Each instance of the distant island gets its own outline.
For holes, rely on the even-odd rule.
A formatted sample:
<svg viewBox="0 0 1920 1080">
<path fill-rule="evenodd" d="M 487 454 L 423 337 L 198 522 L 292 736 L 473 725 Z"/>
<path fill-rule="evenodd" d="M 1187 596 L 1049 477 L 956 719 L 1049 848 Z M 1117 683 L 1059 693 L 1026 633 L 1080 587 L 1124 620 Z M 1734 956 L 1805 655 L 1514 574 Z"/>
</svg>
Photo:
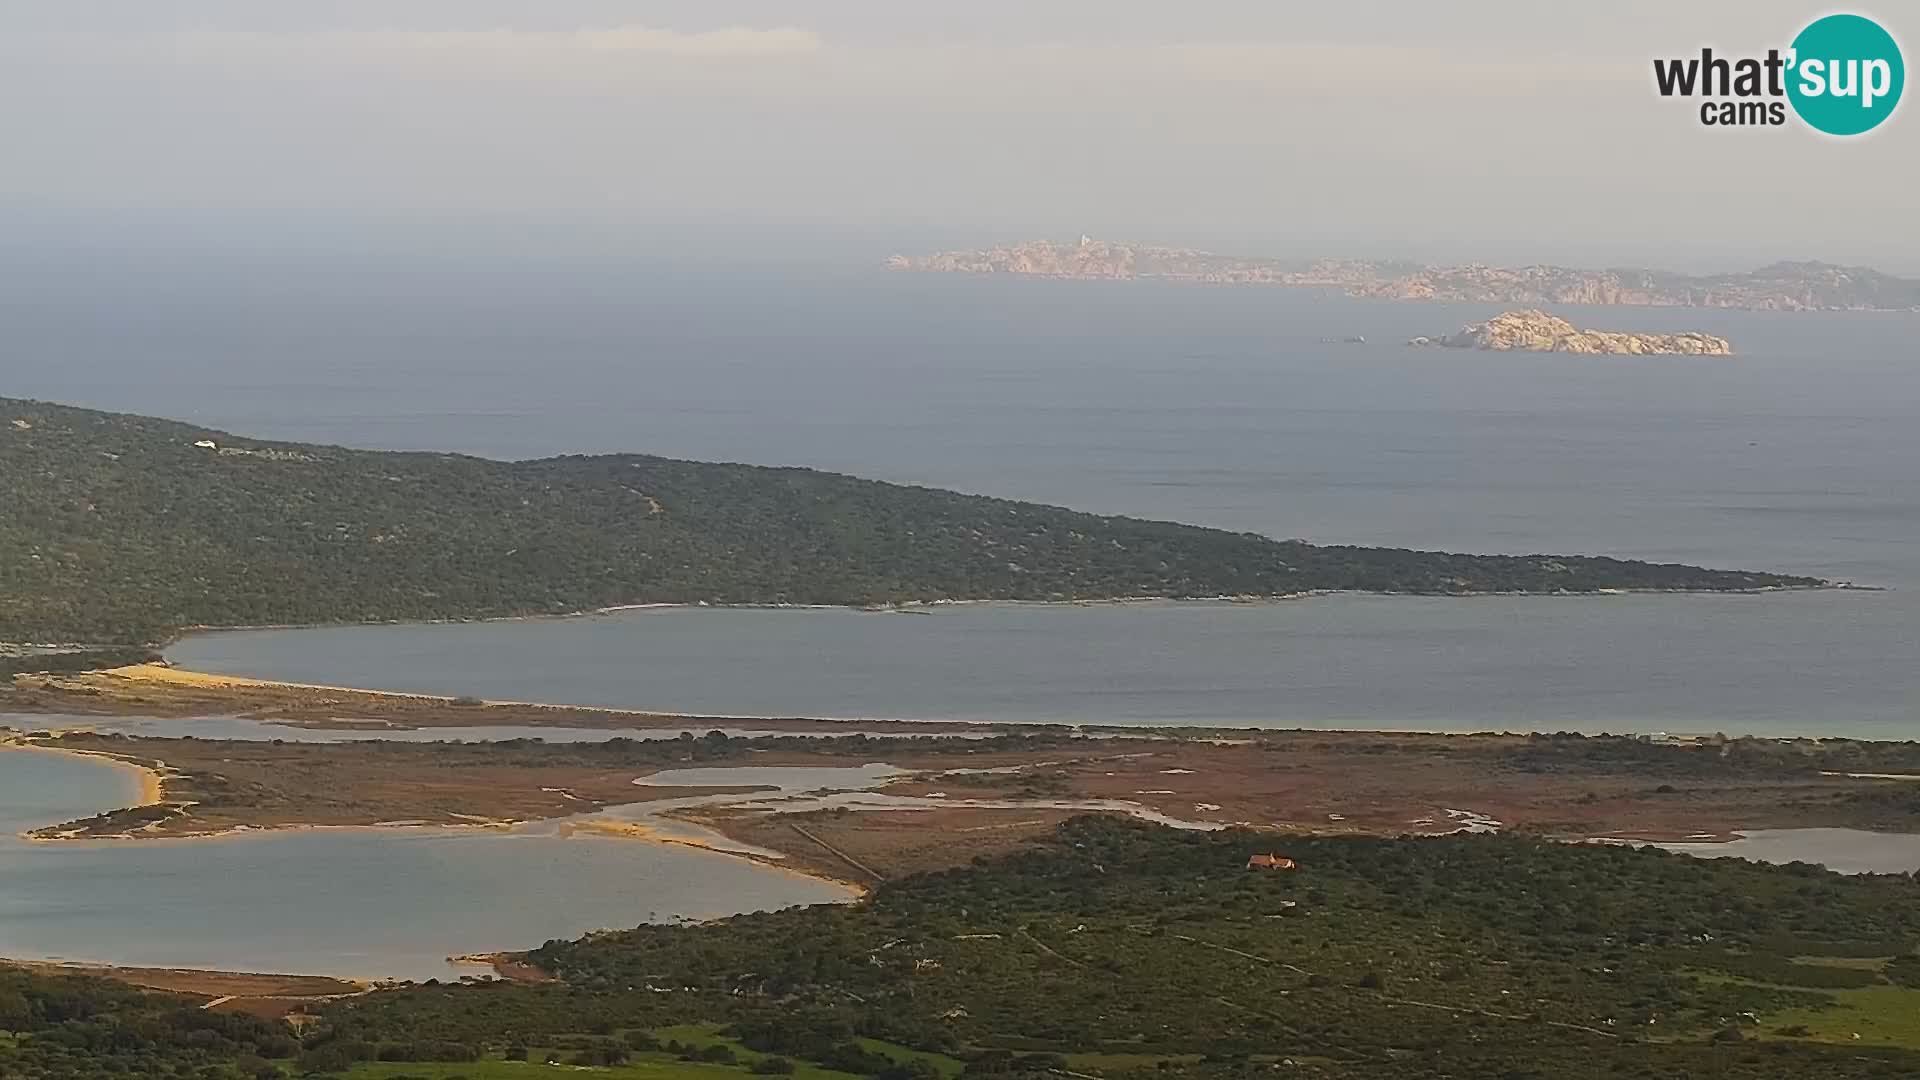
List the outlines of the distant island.
<svg viewBox="0 0 1920 1080">
<path fill-rule="evenodd" d="M 957 600 L 1069 601 L 1132 598 L 1279 597 L 1324 590 L 1419 594 L 1584 593 L 1629 589 L 1730 591 L 1829 585 L 1808 577 L 1577 556 L 1479 555 L 1321 545 L 863 480 L 809 469 L 702 463 L 631 454 L 505 462 L 444 453 L 382 452 L 258 440 L 169 421 L 1 397 L 0 404 L 0 641 L 139 645 L 162 642 L 191 627 L 447 619 L 554 614 L 646 603 L 869 605 Z M 48 663 L 16 649 L 13 667 Z"/>
<path fill-rule="evenodd" d="M 1027 275 L 1053 278 L 1118 280 L 1157 279 L 1224 284 L 1257 284 L 1338 288 L 1355 297 L 1535 305 L 1566 304 L 1707 307 L 1776 310 L 1920 311 L 1920 282 L 1865 268 L 1810 261 L 1781 261 L 1750 272 L 1697 276 L 1642 268 L 1589 270 L 1546 265 L 1506 268 L 1481 265 L 1435 266 L 1397 260 L 1299 259 L 1222 255 L 1202 251 L 1112 242 L 1082 236 L 1076 244 L 1041 240 L 974 251 L 955 251 L 919 257 L 896 255 L 886 261 L 889 269 L 906 272 Z"/>
<path fill-rule="evenodd" d="M 1436 337 L 1415 337 L 1409 344 L 1501 351 L 1533 351 L 1590 354 L 1652 355 L 1657 354 L 1731 356 L 1732 346 L 1726 339 L 1700 332 L 1639 333 L 1580 330 L 1567 320 L 1536 309 L 1505 312 L 1486 321 L 1468 325 L 1455 334 Z"/>
</svg>

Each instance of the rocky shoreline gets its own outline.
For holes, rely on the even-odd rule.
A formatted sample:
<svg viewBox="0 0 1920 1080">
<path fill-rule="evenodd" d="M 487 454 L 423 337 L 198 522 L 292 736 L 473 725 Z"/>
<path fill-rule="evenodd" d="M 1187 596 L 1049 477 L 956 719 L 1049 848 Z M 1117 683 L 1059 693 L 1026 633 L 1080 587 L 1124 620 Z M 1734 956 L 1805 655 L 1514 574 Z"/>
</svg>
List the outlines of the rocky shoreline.
<svg viewBox="0 0 1920 1080">
<path fill-rule="evenodd" d="M 1505 312 L 1483 322 L 1470 324 L 1452 335 L 1413 338 L 1408 344 L 1499 351 L 1528 351 L 1616 355 L 1733 355 L 1730 341 L 1704 332 L 1653 333 L 1617 332 L 1578 329 L 1567 320 L 1536 309 Z"/>
<path fill-rule="evenodd" d="M 1188 249 L 1108 241 L 1082 236 L 1076 244 L 1041 240 L 920 256 L 894 255 L 884 263 L 890 271 L 923 273 L 1004 274 L 1075 280 L 1167 280 L 1206 284 L 1257 284 L 1338 289 L 1354 297 L 1401 301 L 1711 307 L 1759 310 L 1920 311 L 1920 282 L 1868 268 L 1812 261 L 1781 261 L 1751 271 L 1695 275 L 1645 268 L 1586 269 L 1551 265 L 1502 267 L 1479 264 L 1429 265 L 1403 260 L 1238 256 Z"/>
</svg>

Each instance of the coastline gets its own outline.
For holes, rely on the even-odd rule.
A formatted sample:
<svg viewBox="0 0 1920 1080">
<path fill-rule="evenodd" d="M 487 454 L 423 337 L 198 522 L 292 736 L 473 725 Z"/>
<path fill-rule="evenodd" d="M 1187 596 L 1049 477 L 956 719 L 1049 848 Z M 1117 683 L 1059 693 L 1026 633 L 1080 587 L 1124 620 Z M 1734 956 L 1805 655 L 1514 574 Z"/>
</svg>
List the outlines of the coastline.
<svg viewBox="0 0 1920 1080">
<path fill-rule="evenodd" d="M 895 731 L 1032 730 L 1068 725 L 1086 730 L 1133 729 L 1134 725 L 1087 724 L 1049 718 L 871 714 L 702 712 L 621 703 L 569 704 L 564 691 L 548 691 L 542 700 L 502 697 L 480 698 L 437 689 L 372 689 L 337 683 L 294 681 L 197 670 L 158 656 L 153 661 L 64 673 L 12 675 L 12 696 L 0 681 L 0 708 L 16 712 L 216 717 L 243 711 L 293 727 L 378 730 L 509 725 L 667 730 L 696 724 L 786 730 L 847 731 L 855 725 L 883 726 Z M 840 605 L 643 603 L 572 612 L 446 620 L 196 627 L 173 636 L 174 644 L 193 636 L 276 630 L 317 630 L 363 626 L 411 627 L 572 620 L 634 612 L 720 610 L 843 612 L 854 614 L 931 614 L 950 608 L 1042 609 L 1147 606 L 1163 608 L 1267 606 L 1308 599 L 1352 598 L 1363 601 L 1633 597 L 1740 595 L 1759 598 L 1773 593 L 1884 592 L 1886 588 L 1825 580 L 1817 585 L 1762 586 L 1749 589 L 1612 589 L 1566 593 L 1531 591 L 1456 593 L 1400 593 L 1359 590 L 1316 590 L 1273 596 L 1223 596 L 1176 598 L 1141 596 L 1075 600 L 938 600 L 873 607 Z M 1237 714 L 1218 723 L 1195 719 L 1143 725 L 1151 729 L 1242 731 L 1263 729 L 1266 721 Z M 1426 722 L 1399 730 L 1472 732 L 1494 728 L 1466 723 L 1439 727 Z M 162 695 L 157 702 L 137 688 L 109 685 L 123 679 L 153 683 Z M 311 701 L 279 700 L 288 695 L 333 695 L 357 700 Z M 224 702 L 172 700 L 196 694 L 232 695 Z M 49 704 L 38 690 L 74 694 Z M 379 709 L 370 716 L 347 716 L 357 705 Z M 1792 734 L 1773 727 L 1768 735 Z"/>
<path fill-rule="evenodd" d="M 43 975 L 104 978 L 143 988 L 218 1000 L 247 1002 L 286 1001 L 289 1008 L 304 1002 L 333 1000 L 365 994 L 376 987 L 373 981 L 325 976 L 183 968 L 119 965 L 81 960 L 38 960 L 0 958 L 0 968 L 11 968 Z"/>
<path fill-rule="evenodd" d="M 1656 741 L 1621 737 L 1292 731 L 1250 739 L 1066 735 L 1043 744 L 986 741 L 919 748 L 904 739 L 882 750 L 871 743 L 792 745 L 712 758 L 647 754 L 580 769 L 567 744 L 469 743 L 446 768 L 482 770 L 424 803 L 403 796 L 370 805 L 361 820 L 329 820 L 275 810 L 263 818 L 231 805 L 204 822 L 192 821 L 192 802 L 175 800 L 177 831 L 147 823 L 107 833 L 127 807 L 33 831 L 35 840 L 200 840 L 316 830 L 432 830 L 456 835 L 553 823 L 561 833 L 625 836 L 752 856 L 727 844 L 672 833 L 665 821 L 680 821 L 739 844 L 790 854 L 789 845 L 753 840 L 713 818 L 735 804 L 764 804 L 774 789 L 745 779 L 655 789 L 641 781 L 684 760 L 712 772 L 755 768 L 840 768 L 849 760 L 894 765 L 900 801 L 850 808 L 860 810 L 1142 811 L 1151 821 L 1174 817 L 1195 827 L 1417 835 L 1440 834 L 1437 806 L 1470 805 L 1511 754 L 1558 755 L 1572 767 L 1591 760 L 1585 783 L 1612 782 L 1624 796 L 1642 795 L 1630 775 L 1617 775 L 1615 747 L 1642 746 L 1635 754 L 1721 756 L 1711 738 Z M 266 781 L 270 806 L 300 805 L 322 788 L 373 791 L 401 771 L 448 753 L 431 743 L 287 743 L 174 740 L 164 736 L 77 735 L 66 745 L 34 744 L 24 748 L 94 759 L 159 777 L 233 776 L 249 787 Z M 1906 787 L 1914 778 L 1906 774 L 1790 771 L 1765 782 L 1724 775 L 1711 790 L 1744 794 L 1731 821 L 1702 822 L 1700 808 L 1590 830 L 1558 805 L 1540 813 L 1542 804 L 1571 801 L 1556 776 L 1562 769 L 1539 770 L 1545 780 L 1501 793 L 1486 821 L 1535 819 L 1557 838 L 1697 839 L 1734 828 L 1793 828 L 1745 820 L 1770 803 L 1749 793 L 1782 782 L 1835 791 Z M 1797 740 L 1750 740 L 1755 760 L 1798 759 Z M 1360 778 L 1414 768 L 1356 805 L 1350 785 Z M 185 757 L 185 772 L 162 763 L 151 751 L 170 745 Z M 301 766 L 284 784 L 269 779 L 292 764 Z M 524 798 L 536 790 L 565 800 Z M 1446 818 L 1482 817 L 1448 809 Z M 701 800 L 681 814 L 686 797 Z M 1437 779 L 1428 769 L 1454 769 Z"/>
<path fill-rule="evenodd" d="M 795 862 L 773 858 L 751 851 L 722 845 L 711 840 L 693 836 L 670 836 L 644 822 L 589 818 L 576 822 L 562 822 L 562 835 L 584 832 L 625 840 L 685 847 L 751 862 L 763 867 L 787 873 L 800 878 L 837 886 L 849 892 L 848 902 L 857 901 L 871 895 L 873 885 L 823 872 L 815 867 L 803 867 Z M 710 829 L 728 839 L 734 839 L 712 823 L 687 820 L 687 823 Z M 669 812 L 658 815 L 681 820 Z"/>
<path fill-rule="evenodd" d="M 1080 781 L 1109 788 L 1070 796 L 1075 799 L 1165 796 L 1166 801 L 1208 810 L 1219 824 L 1248 826 L 1278 838 L 1302 834 L 1419 835 L 1452 823 L 1420 805 L 1482 807 L 1480 818 L 1512 822 L 1512 830 L 1527 833 L 1548 822 L 1574 821 L 1536 803 L 1533 818 L 1469 799 L 1493 773 L 1464 773 L 1425 792 L 1410 792 L 1393 755 L 1428 754 L 1414 769 L 1442 768 L 1478 747 L 1524 744 L 1525 737 L 1489 735 L 1464 739 L 1423 733 L 1299 732 L 1292 738 L 1241 740 L 1165 737 L 1078 759 L 1062 759 L 1058 749 L 987 750 L 989 760 L 943 759 L 935 765 L 914 762 L 910 746 L 893 753 L 918 774 L 907 778 L 907 795 L 945 800 L 939 808 L 877 807 L 848 814 L 818 812 L 726 814 L 724 804 L 683 816 L 668 808 L 633 822 L 594 817 L 598 810 L 528 819 L 480 818 L 460 823 L 399 820 L 354 824 L 241 825 L 198 833 L 28 837 L 45 844 L 72 841 L 228 840 L 295 832 L 353 830 L 470 835 L 536 821 L 549 822 L 554 838 L 603 838 L 688 847 L 830 885 L 851 903 L 870 895 L 878 882 L 976 856 L 1011 850 L 1045 837 L 1059 818 L 1082 812 L 1049 804 L 1069 796 L 1024 794 L 1012 774 L 1076 770 Z M 1673 805 L 1662 825 L 1651 819 L 1588 832 L 1556 825 L 1536 834 L 1569 843 L 1738 841 L 1744 830 L 1770 827 L 1690 800 Z M 139 774 L 146 806 L 163 799 L 169 766 L 148 753 L 133 761 L 99 750 L 8 742 L 3 748 L 74 755 Z M 1916 773 L 1821 773 L 1821 785 L 1910 787 Z M 1595 780 L 1546 777 L 1539 790 L 1562 800 Z M 1249 781 L 1256 776 L 1291 808 L 1260 805 Z M 654 817 L 693 824 L 718 836 L 677 835 Z M 200 775 L 205 762 L 170 757 L 190 776 Z M 1349 765 L 1377 780 L 1354 790 Z M 1311 757 L 1312 743 L 1331 740 L 1335 745 L 1321 757 Z M 732 844 L 778 852 L 784 858 L 770 858 Z M 1525 807 L 1530 796 L 1502 791 L 1501 799 L 1517 799 Z M 1374 744 L 1390 752 L 1385 756 L 1358 753 Z M 616 805 L 637 807 L 656 800 L 642 798 Z M 872 873 L 865 882 L 853 870 Z M 1410 805 L 1383 805 L 1404 798 Z"/>
<path fill-rule="evenodd" d="M 751 732 L 880 737 L 1080 734 L 1143 740 L 1245 740 L 1267 735 L 1457 736 L 1549 734 L 1548 729 L 1472 725 L 1363 728 L 1357 727 L 1266 726 L 1258 723 L 1128 724 L 1002 719 L 704 713 L 463 696 L 276 680 L 201 671 L 159 661 L 76 672 L 16 677 L 11 690 L 0 681 L 0 714 L 65 718 L 120 717 L 156 720 L 242 719 L 294 729 L 363 733 L 367 741 L 379 741 L 385 732 L 525 727 L 583 731 L 630 731 L 693 733 L 722 728 Z M 1874 743 L 1901 740 L 1808 732 L 1743 736 L 1771 742 Z M 1659 740 L 1678 738 L 1669 731 L 1583 731 L 1583 735 L 1632 735 Z M 80 722 L 29 729 L 58 735 L 96 730 Z M 179 698 L 152 697 L 178 692 Z"/>
<path fill-rule="evenodd" d="M 96 835 L 46 834 L 73 822 L 54 823 L 17 833 L 17 839 L 31 844 L 208 842 L 309 832 L 437 832 L 455 836 L 487 831 L 502 831 L 546 821 L 557 824 L 556 838 L 569 839 L 577 835 L 686 847 L 721 856 L 742 859 L 770 869 L 845 889 L 854 901 L 869 894 L 869 885 L 804 868 L 794 863 L 690 836 L 669 836 L 641 821 L 623 821 L 597 817 L 609 809 L 672 801 L 670 797 L 637 800 L 566 816 L 524 819 L 478 819 L 468 822 L 391 821 L 360 824 L 299 823 L 230 826 L 207 830 L 162 834 L 138 829 Z M 101 810 L 101 814 L 163 805 L 164 783 L 169 773 L 164 766 L 149 767 L 106 752 L 40 745 L 8 740 L 0 742 L 0 751 L 16 751 L 80 758 L 139 775 L 141 802 Z M 739 792 L 744 798 L 763 794 L 758 789 Z"/>
<path fill-rule="evenodd" d="M 149 645 L 161 650 L 192 636 L 279 630 L 304 630 L 372 626 L 429 626 L 576 620 L 645 610 L 839 611 L 860 614 L 927 613 L 947 607 L 1001 605 L 1012 607 L 1082 607 L 1160 604 L 1187 605 L 1233 604 L 1238 605 L 1281 604 L 1324 597 L 1351 596 L 1416 599 L 1545 598 L 1561 599 L 1659 595 L 1760 595 L 1789 592 L 1884 591 L 1884 587 L 1820 578 L 1815 583 L 1724 588 L 1615 587 L 1586 590 L 1483 590 L 1463 592 L 1432 592 L 1318 588 L 1278 594 L 1220 594 L 1204 596 L 1143 595 L 1057 599 L 981 598 L 943 598 L 874 604 L 807 604 L 758 602 L 644 602 L 617 604 L 561 612 L 408 619 L 185 626 Z"/>
<path fill-rule="evenodd" d="M 204 672 L 159 662 L 86 671 L 38 676 L 34 691 L 80 695 L 73 700 L 50 703 L 30 699 L 0 704 L 17 715 L 137 715 L 159 719 L 212 718 L 248 713 L 350 710 L 356 704 L 372 709 L 385 706 L 422 710 L 426 715 L 411 718 L 418 722 L 360 717 L 332 717 L 298 720 L 279 715 L 267 721 L 295 728 L 365 732 L 373 740 L 383 731 L 457 727 L 534 726 L 671 731 L 727 726 L 851 735 L 854 727 L 886 727 L 898 732 L 945 733 L 964 731 L 1006 732 L 1060 730 L 1060 725 L 1000 721 L 766 716 L 673 712 L 503 699 L 465 699 L 455 696 L 261 679 Z M 141 694 L 171 690 L 232 696 L 221 702 L 157 703 Z M 324 702 L 289 701 L 274 695 L 334 695 Z M 489 716 L 488 711 L 524 711 L 525 715 Z"/>
<path fill-rule="evenodd" d="M 169 774 L 163 762 L 157 762 L 152 767 L 102 752 L 45 746 L 11 738 L 0 738 L 0 752 L 19 752 L 82 758 L 94 760 L 124 773 L 132 774 L 139 785 L 138 801 L 116 809 L 139 809 L 159 805 L 164 802 L 164 784 Z M 30 840 L 39 839 L 23 833 L 20 838 Z"/>
</svg>

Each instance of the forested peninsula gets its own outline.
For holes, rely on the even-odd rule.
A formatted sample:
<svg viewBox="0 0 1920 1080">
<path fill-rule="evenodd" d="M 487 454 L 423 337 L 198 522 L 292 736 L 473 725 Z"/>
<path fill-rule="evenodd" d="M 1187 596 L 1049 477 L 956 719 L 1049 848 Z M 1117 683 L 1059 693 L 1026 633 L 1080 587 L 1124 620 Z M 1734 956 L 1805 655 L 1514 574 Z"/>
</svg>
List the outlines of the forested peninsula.
<svg viewBox="0 0 1920 1080">
<path fill-rule="evenodd" d="M 1321 545 L 886 483 L 806 469 L 703 463 L 634 454 L 500 461 L 446 453 L 384 452 L 260 440 L 163 420 L 0 397 L 0 642 L 156 644 L 192 627 L 449 619 L 555 614 L 640 603 L 873 605 L 946 600 L 1065 601 L 1125 598 L 1274 597 L 1326 589 L 1415 594 L 1578 593 L 1632 589 L 1725 591 L 1824 586 L 1817 578 L 1579 556 L 1491 556 Z"/>
</svg>

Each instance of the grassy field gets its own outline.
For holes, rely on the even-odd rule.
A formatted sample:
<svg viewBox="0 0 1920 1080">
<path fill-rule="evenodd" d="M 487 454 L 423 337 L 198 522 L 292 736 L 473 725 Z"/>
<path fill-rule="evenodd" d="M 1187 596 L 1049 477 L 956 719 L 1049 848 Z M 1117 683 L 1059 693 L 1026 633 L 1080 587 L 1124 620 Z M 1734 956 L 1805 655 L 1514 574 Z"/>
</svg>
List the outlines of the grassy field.
<svg viewBox="0 0 1920 1080">
<path fill-rule="evenodd" d="M 1702 982 L 1812 993 L 1825 1000 L 1820 1004 L 1760 1012 L 1758 1031 L 1772 1037 L 1861 1046 L 1884 1046 L 1920 1049 L 1920 990 L 1878 982 L 1872 985 L 1847 988 L 1784 987 L 1778 984 L 1692 971 L 1691 977 Z M 1795 963 L 1880 975 L 1892 957 L 1796 956 Z"/>
<path fill-rule="evenodd" d="M 959 1075 L 965 1068 L 965 1063 L 955 1058 L 940 1054 L 920 1051 L 882 1040 L 870 1038 L 858 1038 L 858 1042 L 868 1050 L 888 1056 L 903 1063 L 921 1060 L 933 1066 L 941 1077 L 951 1080 Z"/>
<path fill-rule="evenodd" d="M 1834 1000 L 1831 1007 L 1789 1010 L 1765 1015 L 1762 1020 L 1769 1030 L 1788 1031 L 1806 1030 L 1805 1038 L 1818 1041 L 1881 1046 L 1920 1047 L 1920 991 L 1894 986 L 1879 985 L 1855 989 L 1825 991 Z"/>
<path fill-rule="evenodd" d="M 1880 973 L 1894 957 L 1882 956 L 1858 957 L 1808 956 L 1789 957 L 1792 963 Z"/>
</svg>

